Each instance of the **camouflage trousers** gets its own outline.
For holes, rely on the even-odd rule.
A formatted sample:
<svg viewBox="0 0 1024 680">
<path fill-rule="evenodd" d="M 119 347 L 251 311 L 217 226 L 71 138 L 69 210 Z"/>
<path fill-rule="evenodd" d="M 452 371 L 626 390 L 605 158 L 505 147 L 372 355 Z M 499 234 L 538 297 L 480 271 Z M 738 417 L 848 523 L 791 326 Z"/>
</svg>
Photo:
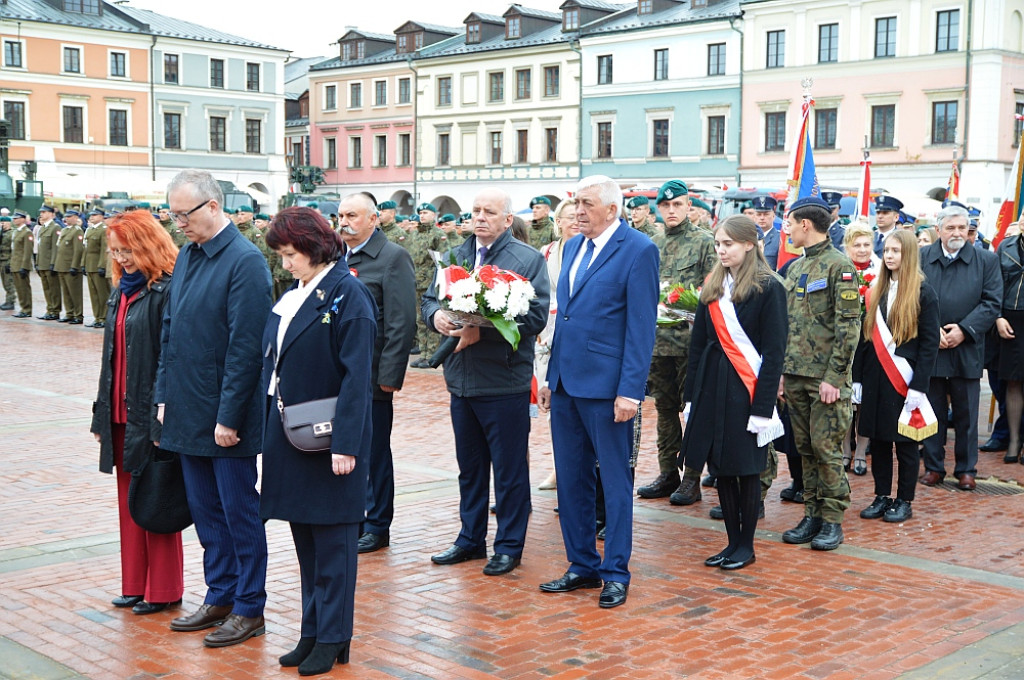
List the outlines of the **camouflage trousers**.
<svg viewBox="0 0 1024 680">
<path fill-rule="evenodd" d="M 789 409 L 795 444 L 803 463 L 805 515 L 812 518 L 819 517 L 830 523 L 841 523 L 845 510 L 850 506 L 850 485 L 842 462 L 843 440 L 848 435 L 852 417 L 852 406 L 849 398 L 841 398 L 829 405 L 820 400 L 819 391 L 820 379 L 786 374 L 785 379 L 785 394 Z"/>
<path fill-rule="evenodd" d="M 648 378 L 648 389 L 655 402 L 657 417 L 657 444 L 659 468 L 660 473 L 672 475 L 678 470 L 678 460 L 682 442 L 683 432 L 680 416 L 683 406 L 683 391 L 687 368 L 687 354 L 680 356 L 656 356 L 652 357 Z"/>
<path fill-rule="evenodd" d="M 430 329 L 422 319 L 422 315 L 417 313 L 417 330 L 416 334 L 417 344 L 420 350 L 419 359 L 428 360 L 437 350 L 439 346 L 441 337 L 440 334 Z M 421 290 L 417 288 L 417 310 L 421 310 L 422 297 L 426 291 L 425 288 Z"/>
</svg>

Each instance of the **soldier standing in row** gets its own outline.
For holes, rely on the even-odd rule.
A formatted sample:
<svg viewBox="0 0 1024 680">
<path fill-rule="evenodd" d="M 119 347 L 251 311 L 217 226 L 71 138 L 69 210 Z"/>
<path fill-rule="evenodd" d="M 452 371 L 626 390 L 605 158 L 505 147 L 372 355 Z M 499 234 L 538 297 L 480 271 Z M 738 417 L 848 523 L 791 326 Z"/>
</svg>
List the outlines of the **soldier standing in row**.
<svg viewBox="0 0 1024 680">
<path fill-rule="evenodd" d="M 410 244 L 407 248 L 413 260 L 416 278 L 417 306 L 421 306 L 423 296 L 433 281 L 437 267 L 431 251 L 445 253 L 449 248 L 446 234 L 436 226 L 437 208 L 429 203 L 421 203 L 417 209 L 419 220 L 410 236 Z M 413 362 L 412 366 L 418 368 L 430 368 L 428 360 L 439 346 L 439 335 L 428 327 L 420 316 L 417 320 L 417 344 L 420 351 L 420 358 Z"/>
<path fill-rule="evenodd" d="M 661 498 L 669 496 L 672 505 L 690 505 L 700 500 L 700 470 L 686 468 L 680 481 L 678 459 L 682 443 L 682 428 L 680 416 L 683 406 L 684 384 L 687 372 L 690 331 L 689 324 L 681 323 L 673 327 L 658 327 L 648 378 L 649 391 L 655 402 L 657 413 L 657 439 L 659 475 L 653 482 L 638 489 L 637 494 L 643 498 Z M 670 180 L 659 189 L 656 202 L 666 225 L 664 233 L 654 238 L 660 252 L 660 280 L 664 283 L 700 287 L 717 262 L 714 240 L 710 233 L 693 225 L 688 218 L 690 202 L 687 185 L 680 180 Z"/>
<path fill-rule="evenodd" d="M 544 246 L 558 238 L 554 223 L 550 216 L 551 208 L 551 201 L 545 196 L 537 196 L 529 202 L 533 215 L 529 232 L 529 244 L 539 250 Z"/>
<path fill-rule="evenodd" d="M 643 195 L 638 195 L 630 198 L 626 204 L 626 208 L 630 210 L 631 226 L 635 229 L 645 234 L 653 239 L 658 233 L 655 219 L 651 212 L 649 204 L 649 199 Z"/>
<path fill-rule="evenodd" d="M 408 245 L 408 235 L 404 230 L 400 228 L 396 222 L 397 203 L 389 200 L 380 203 L 377 207 L 380 221 L 379 226 L 382 231 L 389 241 L 396 243 L 404 247 Z"/>
<path fill-rule="evenodd" d="M 828 233 L 832 210 L 822 199 L 813 196 L 797 200 L 790 208 L 788 226 L 793 246 L 804 248 L 804 256 L 793 261 L 787 270 L 786 282 L 790 337 L 799 341 L 789 343 L 783 367 L 785 396 L 789 407 L 794 440 L 803 462 L 805 516 L 797 526 L 783 533 L 784 542 L 794 544 L 810 543 L 815 550 L 833 550 L 843 542 L 842 520 L 850 502 L 850 485 L 842 462 L 844 441 L 849 432 L 851 423 L 852 359 L 859 341 L 861 310 L 858 279 L 852 262 L 832 246 Z"/>
<path fill-rule="evenodd" d="M 14 234 L 10 217 L 4 215 L 5 219 L 0 221 L 0 279 L 5 295 L 4 301 L 0 306 L 0 310 L 8 311 L 14 309 L 14 303 L 16 295 L 11 267 L 12 245 Z"/>
<path fill-rule="evenodd" d="M 709 205 L 700 199 L 695 197 L 691 197 L 691 208 L 688 216 L 691 223 L 696 226 L 708 232 L 712 231 L 711 220 L 711 209 Z"/>
<path fill-rule="evenodd" d="M 58 277 L 65 315 L 58 321 L 72 325 L 83 325 L 83 294 L 81 274 L 84 250 L 83 241 L 84 233 L 81 227 L 81 217 L 79 212 L 70 209 L 65 215 L 65 226 L 60 232 L 54 254 L 54 270 Z"/>
<path fill-rule="evenodd" d="M 187 238 L 184 232 L 170 216 L 169 205 L 165 203 L 158 206 L 158 220 L 165 230 L 170 234 L 175 245 L 179 250 L 187 243 Z"/>
<path fill-rule="evenodd" d="M 95 209 L 88 213 L 88 226 L 84 234 L 83 244 L 84 248 L 83 263 L 94 318 L 94 322 L 86 326 L 94 328 L 104 329 L 107 309 L 107 301 L 111 292 L 110 281 L 106 278 L 107 268 L 107 238 L 103 210 Z"/>
<path fill-rule="evenodd" d="M 39 228 L 36 234 L 36 245 L 37 251 L 36 268 L 41 280 L 46 306 L 46 313 L 38 318 L 44 320 L 60 320 L 61 296 L 59 281 L 55 271 L 54 262 L 59 225 L 54 219 L 55 210 L 51 207 L 44 205 L 39 209 Z"/>
<path fill-rule="evenodd" d="M 844 243 L 846 230 L 840 219 L 839 212 L 841 205 L 842 194 L 838 192 L 830 191 L 821 192 L 821 197 L 829 206 L 831 210 L 831 223 L 829 227 L 828 234 L 830 240 L 833 246 L 842 253 L 845 253 L 845 247 Z"/>
<path fill-rule="evenodd" d="M 13 230 L 11 268 L 14 278 L 14 283 L 19 303 L 20 311 L 13 316 L 17 318 L 28 318 L 32 316 L 32 295 L 30 281 L 30 272 L 33 266 L 32 260 L 35 240 L 32 229 L 27 225 L 27 215 L 20 211 L 15 211 L 13 219 Z"/>
</svg>

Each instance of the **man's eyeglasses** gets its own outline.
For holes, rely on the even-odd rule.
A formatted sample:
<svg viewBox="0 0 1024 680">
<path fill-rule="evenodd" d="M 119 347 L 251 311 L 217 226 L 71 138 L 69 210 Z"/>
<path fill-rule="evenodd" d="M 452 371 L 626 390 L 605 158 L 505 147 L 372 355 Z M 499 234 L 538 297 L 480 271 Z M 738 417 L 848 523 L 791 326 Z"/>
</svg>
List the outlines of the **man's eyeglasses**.
<svg viewBox="0 0 1024 680">
<path fill-rule="evenodd" d="M 169 217 L 173 220 L 183 225 L 188 225 L 190 216 L 191 215 L 211 202 L 212 198 L 207 200 L 184 213 L 169 212 Z"/>
</svg>

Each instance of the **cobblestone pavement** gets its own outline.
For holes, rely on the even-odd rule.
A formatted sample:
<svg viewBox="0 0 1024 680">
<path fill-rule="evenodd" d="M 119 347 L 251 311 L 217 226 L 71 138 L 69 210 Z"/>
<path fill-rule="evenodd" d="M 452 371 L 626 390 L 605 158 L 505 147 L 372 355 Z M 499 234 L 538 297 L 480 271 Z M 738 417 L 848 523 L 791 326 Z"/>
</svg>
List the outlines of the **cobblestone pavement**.
<svg viewBox="0 0 1024 680">
<path fill-rule="evenodd" d="M 724 527 L 706 516 L 717 499 L 713 489 L 696 505 L 676 509 L 663 500 L 636 500 L 632 587 L 627 605 L 613 610 L 598 609 L 595 590 L 559 595 L 539 593 L 537 584 L 561 574 L 566 567 L 552 491 L 536 491 L 523 565 L 509 576 L 484 577 L 481 561 L 448 567 L 433 566 L 428 556 L 450 545 L 458 531 L 456 468 L 441 372 L 413 370 L 396 404 L 394 441 L 398 498 L 390 548 L 361 557 L 351 665 L 334 668 L 333 677 L 388 678 L 857 678 L 1019 678 L 1024 627 L 1024 495 L 991 495 L 920 486 L 912 520 L 900 526 L 862 520 L 856 515 L 872 498 L 870 477 L 851 476 L 853 506 L 844 525 L 846 544 L 831 554 L 783 544 L 779 534 L 799 521 L 803 507 L 779 502 L 777 492 L 789 482 L 784 463 L 759 530 L 756 565 L 730 575 L 701 563 L 724 544 Z M 275 661 L 298 637 L 299 574 L 286 524 L 268 523 L 269 553 L 267 635 L 232 648 L 205 649 L 201 633 L 173 633 L 166 628 L 173 611 L 142 618 L 109 605 L 120 590 L 114 480 L 97 471 L 97 446 L 88 431 L 102 331 L 35 320 L 19 320 L 0 314 L 0 678 L 196 679 L 293 677 Z M 186 535 L 185 611 L 200 605 L 204 591 L 199 546 L 191 529 Z M 548 424 L 538 419 L 530 437 L 533 487 L 551 470 Z M 653 407 L 648 404 L 638 484 L 656 476 Z M 1002 453 L 981 455 L 979 478 L 1024 479 L 1024 466 L 1002 464 Z"/>
</svg>

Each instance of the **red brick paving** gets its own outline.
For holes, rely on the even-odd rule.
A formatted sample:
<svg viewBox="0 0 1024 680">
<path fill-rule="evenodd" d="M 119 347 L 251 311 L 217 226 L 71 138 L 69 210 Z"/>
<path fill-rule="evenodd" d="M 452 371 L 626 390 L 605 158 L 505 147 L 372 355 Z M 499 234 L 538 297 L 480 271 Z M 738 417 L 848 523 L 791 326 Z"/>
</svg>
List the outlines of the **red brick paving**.
<svg viewBox="0 0 1024 680">
<path fill-rule="evenodd" d="M 894 678 L 1024 621 L 1024 567 L 1021 562 L 1024 495 L 991 497 L 919 487 L 914 518 L 903 526 L 860 520 L 855 514 L 871 500 L 871 477 L 851 477 L 854 502 L 844 526 L 847 545 L 831 554 L 778 543 L 778 534 L 798 522 L 802 507 L 778 502 L 777 493 L 789 480 L 785 469 L 767 501 L 755 566 L 730 574 L 701 565 L 725 542 L 721 525 L 706 518 L 717 497 L 713 490 L 694 506 L 674 509 L 665 500 L 637 501 L 632 587 L 627 605 L 611 611 L 596 607 L 597 590 L 544 595 L 536 585 L 563 573 L 565 563 L 552 492 L 536 492 L 523 565 L 507 577 L 483 577 L 481 560 L 445 568 L 431 564 L 428 556 L 450 545 L 458 530 L 456 472 L 446 397 L 440 372 L 413 371 L 396 404 L 394 445 L 399 496 L 391 548 L 361 557 L 352 664 L 334 669 L 334 677 L 387 678 Z M 287 526 L 269 523 L 267 635 L 233 648 L 204 649 L 201 633 L 173 633 L 166 628 L 172 612 L 142 618 L 108 605 L 120 589 L 113 479 L 96 471 L 97 450 L 88 429 L 101 331 L 0 315 L 4 371 L 0 375 L 0 634 L 91 678 L 239 678 L 296 676 L 275 662 L 298 638 L 299 578 Z M 186 543 L 186 610 L 200 604 L 203 592 L 199 546 L 191 535 Z M 546 423 L 534 420 L 531 463 L 535 485 L 551 468 Z M 656 475 L 653 407 L 648 406 L 638 484 Z M 1000 454 L 982 454 L 979 476 L 1024 477 L 1024 466 L 1003 466 Z M 950 575 L 941 565 L 975 568 L 978 577 Z M 1010 576 L 1006 586 L 992 585 L 983 573 Z M 901 557 L 925 560 L 912 569 Z"/>
</svg>

